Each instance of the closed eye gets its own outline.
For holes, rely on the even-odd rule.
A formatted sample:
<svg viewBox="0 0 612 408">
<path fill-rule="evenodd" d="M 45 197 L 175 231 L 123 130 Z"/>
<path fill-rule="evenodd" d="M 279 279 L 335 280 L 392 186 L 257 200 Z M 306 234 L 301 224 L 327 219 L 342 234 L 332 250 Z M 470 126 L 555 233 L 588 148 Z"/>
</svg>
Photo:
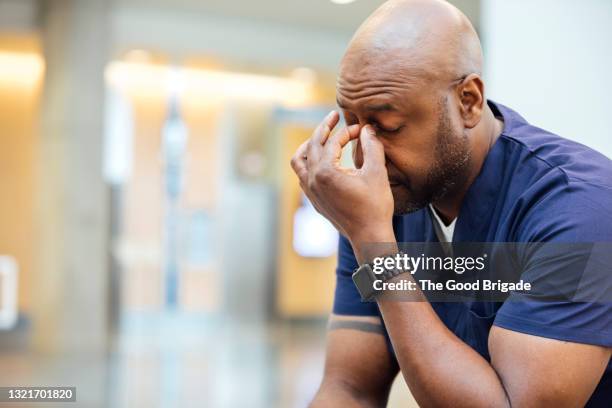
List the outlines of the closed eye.
<svg viewBox="0 0 612 408">
<path fill-rule="evenodd" d="M 376 123 L 372 125 L 378 133 L 379 132 L 388 134 L 392 134 L 397 133 L 404 128 L 404 125 L 402 125 L 398 127 L 390 129 L 383 127 Z"/>
</svg>

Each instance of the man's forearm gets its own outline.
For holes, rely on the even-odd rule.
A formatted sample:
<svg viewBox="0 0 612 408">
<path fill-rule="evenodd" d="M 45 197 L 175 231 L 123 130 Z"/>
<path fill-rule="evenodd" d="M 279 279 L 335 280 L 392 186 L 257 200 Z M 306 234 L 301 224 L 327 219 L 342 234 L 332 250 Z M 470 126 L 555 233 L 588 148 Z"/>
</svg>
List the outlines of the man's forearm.
<svg viewBox="0 0 612 408">
<path fill-rule="evenodd" d="M 395 301 L 386 296 L 381 296 L 377 301 L 403 375 L 416 400 L 423 406 L 464 406 L 468 407 L 491 406 L 505 407 L 510 405 L 506 392 L 495 370 L 485 359 L 457 337 L 446 327 L 426 300 L 420 301 Z M 367 262 L 376 256 L 384 256 L 389 254 L 389 247 L 379 254 L 368 245 L 361 245 L 355 250 L 359 263 Z M 394 243 L 396 239 L 387 232 L 380 242 Z M 406 275 L 401 275 L 393 279 L 406 279 Z"/>
<path fill-rule="evenodd" d="M 389 334 L 403 375 L 412 393 L 421 406 L 486 407 L 505 407 L 510 405 L 504 388 L 492 366 L 481 356 L 447 329 L 428 302 L 401 302 L 383 299 L 378 302 L 385 324 Z"/>
</svg>

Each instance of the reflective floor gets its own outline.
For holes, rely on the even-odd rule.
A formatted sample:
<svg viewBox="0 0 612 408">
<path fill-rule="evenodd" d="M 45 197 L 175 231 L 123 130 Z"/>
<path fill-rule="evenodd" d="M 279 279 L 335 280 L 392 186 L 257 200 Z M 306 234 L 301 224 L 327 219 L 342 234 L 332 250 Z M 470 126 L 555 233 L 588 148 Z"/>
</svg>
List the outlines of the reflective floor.
<svg viewBox="0 0 612 408">
<path fill-rule="evenodd" d="M 140 315 L 124 321 L 124 329 L 117 342 L 112 369 L 116 374 L 111 376 L 115 381 L 111 385 L 114 407 L 140 406 L 161 407 L 238 407 L 247 405 L 251 407 L 304 407 L 312 397 L 319 383 L 322 372 L 325 322 L 303 324 L 263 324 L 256 322 L 239 322 L 226 320 L 212 321 L 167 316 L 148 319 Z"/>
<path fill-rule="evenodd" d="M 1 385 L 64 385 L 77 387 L 77 403 L 69 406 L 88 407 L 220 407 L 305 407 L 312 398 L 320 382 L 324 359 L 325 321 L 290 323 L 239 322 L 226 319 L 209 319 L 170 313 L 162 315 L 136 314 L 124 317 L 107 355 L 92 355 L 74 354 L 43 356 L 24 351 L 7 351 L 5 346 L 0 353 Z M 412 406 L 405 390 L 405 385 L 395 387 L 389 406 Z M 48 404 L 19 404 L 20 407 L 48 406 Z"/>
</svg>

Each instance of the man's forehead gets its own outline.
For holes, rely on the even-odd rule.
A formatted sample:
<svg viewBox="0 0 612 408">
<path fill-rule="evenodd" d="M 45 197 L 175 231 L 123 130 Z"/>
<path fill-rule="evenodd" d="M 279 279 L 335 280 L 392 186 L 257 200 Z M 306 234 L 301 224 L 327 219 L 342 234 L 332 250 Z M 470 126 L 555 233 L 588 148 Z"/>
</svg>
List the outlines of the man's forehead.
<svg viewBox="0 0 612 408">
<path fill-rule="evenodd" d="M 343 95 L 362 93 L 381 93 L 386 92 L 392 94 L 403 94 L 418 89 L 423 82 L 428 82 L 432 79 L 428 73 L 420 68 L 406 64 L 401 64 L 389 57 L 378 61 L 377 63 L 365 63 L 361 61 L 350 64 L 343 64 L 338 74 L 336 85 L 337 92 Z"/>
<path fill-rule="evenodd" d="M 365 112 L 372 113 L 379 113 L 399 111 L 399 106 L 394 102 L 392 98 L 386 97 L 376 97 L 376 96 L 354 102 L 342 97 L 343 96 L 337 94 L 336 101 L 338 107 L 345 110 L 358 109 Z"/>
<path fill-rule="evenodd" d="M 383 77 L 385 76 L 378 76 L 356 81 L 347 81 L 339 78 L 336 89 L 336 101 L 338 106 L 343 109 L 350 110 L 358 110 L 363 112 L 374 113 L 394 112 L 404 110 L 408 101 L 418 99 L 417 95 L 422 92 L 417 81 L 411 81 L 395 76 Z"/>
<path fill-rule="evenodd" d="M 413 66 L 392 61 L 381 60 L 378 66 L 371 64 L 363 65 L 353 68 L 346 64 L 339 72 L 336 85 L 336 98 L 338 106 L 342 109 L 372 113 L 385 113 L 404 112 L 423 102 L 425 95 L 438 86 L 438 79 L 433 72 L 424 71 L 421 67 Z"/>
<path fill-rule="evenodd" d="M 366 77 L 369 78 L 378 76 L 385 77 L 391 76 L 399 72 L 406 71 L 406 61 L 392 49 L 387 51 L 347 52 L 340 63 L 339 70 L 339 78 L 347 81 L 356 80 Z"/>
</svg>

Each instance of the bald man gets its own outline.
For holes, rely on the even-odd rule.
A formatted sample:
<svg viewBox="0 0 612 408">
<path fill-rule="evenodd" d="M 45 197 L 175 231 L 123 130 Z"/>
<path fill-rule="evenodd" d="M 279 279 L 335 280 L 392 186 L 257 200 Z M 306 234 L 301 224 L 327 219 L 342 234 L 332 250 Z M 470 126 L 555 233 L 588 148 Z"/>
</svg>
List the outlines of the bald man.
<svg viewBox="0 0 612 408">
<path fill-rule="evenodd" d="M 397 0 L 384 3 L 356 32 L 342 61 L 337 84 L 337 101 L 348 127 L 331 133 L 340 120 L 338 112 L 331 112 L 292 158 L 291 164 L 312 204 L 341 232 L 334 309 L 330 320 L 324 377 L 312 407 L 385 406 L 392 381 L 400 370 L 417 402 L 423 406 L 482 407 L 545 407 L 612 406 L 612 304 L 528 299 L 500 303 L 466 302 L 399 302 L 377 295 L 362 303 L 358 276 L 376 256 L 385 255 L 366 243 L 388 243 L 423 242 L 612 242 L 612 163 L 604 155 L 533 126 L 509 108 L 485 99 L 480 42 L 471 24 L 461 12 L 442 0 Z M 538 276 L 562 276 L 572 265 L 561 258 L 531 258 L 527 255 L 517 263 L 518 272 Z M 340 167 L 341 149 L 350 141 L 355 141 L 354 169 Z M 403 277 L 390 274 L 389 283 Z"/>
</svg>

